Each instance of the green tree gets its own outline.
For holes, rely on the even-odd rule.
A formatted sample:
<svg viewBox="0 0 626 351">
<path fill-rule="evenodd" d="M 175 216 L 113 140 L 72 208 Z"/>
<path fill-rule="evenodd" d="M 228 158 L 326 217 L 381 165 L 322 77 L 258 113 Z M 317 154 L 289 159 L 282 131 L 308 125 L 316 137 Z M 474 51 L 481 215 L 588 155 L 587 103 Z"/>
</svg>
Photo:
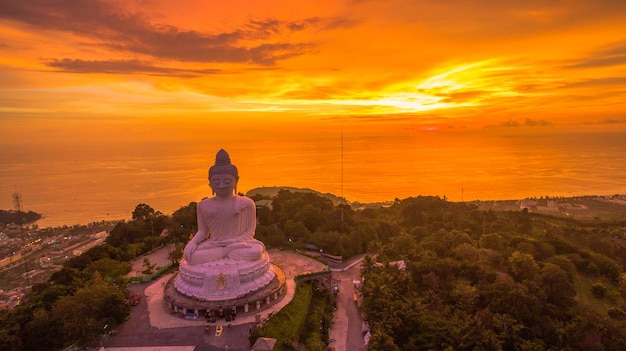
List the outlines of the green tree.
<svg viewBox="0 0 626 351">
<path fill-rule="evenodd" d="M 196 228 L 197 224 L 197 202 L 190 202 L 187 206 L 181 207 L 172 214 L 172 218 L 174 222 L 185 228 L 189 231 L 194 232 Z"/>
<path fill-rule="evenodd" d="M 48 311 L 44 309 L 36 309 L 33 314 L 33 318 L 24 327 L 22 333 L 22 338 L 25 350 L 51 350 L 58 349 L 64 346 L 66 341 L 61 336 L 63 332 L 61 325 L 55 317 Z"/>
<path fill-rule="evenodd" d="M 518 218 L 518 225 L 517 229 L 518 229 L 520 233 L 529 234 L 531 234 L 530 233 L 532 229 L 532 222 L 527 208 L 525 208 L 519 213 Z"/>
<path fill-rule="evenodd" d="M 473 245 L 466 243 L 464 243 L 457 246 L 453 249 L 454 256 L 464 261 L 471 262 L 477 262 L 479 259 L 479 254 L 477 249 Z"/>
<path fill-rule="evenodd" d="M 305 225 L 310 227 L 309 232 L 313 227 L 314 229 L 326 222 L 326 217 L 330 214 L 334 207 L 331 200 L 314 193 L 308 192 L 293 192 L 285 190 L 281 190 L 272 201 L 272 217 L 280 227 L 284 226 L 285 222 L 289 220 L 299 221 L 304 220 L 306 221 Z M 311 223 L 310 220 L 317 218 L 322 222 L 315 223 Z M 324 217 L 318 218 L 320 212 Z"/>
<path fill-rule="evenodd" d="M 54 272 L 49 280 L 49 282 L 54 285 L 63 285 L 67 287 L 73 293 L 79 288 L 84 286 L 86 282 L 85 277 L 80 270 L 70 267 L 63 267 L 60 271 Z"/>
<path fill-rule="evenodd" d="M 286 239 L 284 233 L 279 229 L 273 226 L 257 225 L 256 231 L 255 238 L 263 242 L 266 246 L 278 248 L 286 246 Z"/>
<path fill-rule="evenodd" d="M 43 283 L 44 284 L 34 285 L 29 296 L 29 301 L 32 306 L 42 307 L 47 310 L 50 311 L 53 305 L 60 297 L 72 295 L 74 293 L 75 289 L 65 285 L 61 284 L 57 284 Z"/>
<path fill-rule="evenodd" d="M 125 223 L 127 222 L 118 222 L 108 235 L 106 242 L 110 245 L 116 247 L 125 247 L 131 244 L 139 242 L 144 236 L 142 228 L 135 222 Z"/>
<path fill-rule="evenodd" d="M 365 253 L 373 242 L 378 241 L 378 238 L 376 230 L 373 225 L 363 222 L 356 222 L 353 226 L 350 231 L 350 235 L 353 237 L 358 237 L 359 242 L 360 244 L 358 248 L 358 253 Z"/>
<path fill-rule="evenodd" d="M 315 232 L 320 225 L 325 221 L 321 208 L 315 207 L 311 204 L 305 204 L 295 215 L 294 220 L 298 221 L 304 225 L 310 232 Z"/>
<path fill-rule="evenodd" d="M 546 263 L 542 268 L 539 277 L 540 287 L 545 295 L 547 302 L 556 306 L 562 309 L 568 308 L 574 305 L 574 298 L 576 295 L 576 291 L 566 272 L 557 265 L 550 263 Z"/>
<path fill-rule="evenodd" d="M 361 276 L 368 275 L 373 272 L 376 263 L 374 259 L 371 255 L 367 254 L 363 259 L 360 272 L 361 272 Z"/>
<path fill-rule="evenodd" d="M 146 220 L 151 218 L 155 216 L 156 212 L 153 208 L 148 205 L 144 203 L 141 203 L 137 205 L 132 213 L 132 219 L 135 220 Z"/>
<path fill-rule="evenodd" d="M 375 351 L 402 351 L 394 342 L 393 338 L 385 332 L 381 331 L 377 331 L 372 333 L 368 346 L 368 350 Z"/>
<path fill-rule="evenodd" d="M 97 272 L 106 280 L 115 281 L 121 283 L 124 278 L 131 270 L 131 265 L 127 262 L 123 262 L 115 260 L 108 258 L 104 258 L 91 263 L 85 270 L 87 274 L 93 275 L 93 273 Z"/>
<path fill-rule="evenodd" d="M 10 351 L 22 351 L 25 349 L 22 341 L 21 335 L 22 329 L 19 321 L 18 314 L 25 309 L 23 306 L 18 306 L 17 309 L 11 310 L 0 310 L 0 349 Z M 29 320 L 32 315 L 28 310 Z"/>
<path fill-rule="evenodd" d="M 291 220 L 287 220 L 284 226 L 284 232 L 286 237 L 292 241 L 301 241 L 306 242 L 311 234 L 307 227 L 305 225 L 298 221 Z"/>
<path fill-rule="evenodd" d="M 189 242 L 189 234 L 194 234 L 197 230 L 197 203 L 192 202 L 185 206 L 180 208 L 173 213 L 172 216 L 171 232 L 169 238 L 169 242 Z"/>
<path fill-rule="evenodd" d="M 591 290 L 595 298 L 601 299 L 605 297 L 608 291 L 607 287 L 603 284 L 600 282 L 594 282 L 592 285 Z"/>
<path fill-rule="evenodd" d="M 89 285 L 78 290 L 75 295 L 63 297 L 56 302 L 52 309 L 52 315 L 59 321 L 62 332 L 61 336 L 66 340 L 85 342 L 92 340 L 103 333 L 104 326 L 114 327 L 123 322 L 129 316 L 130 308 L 127 302 L 128 291 L 103 281 L 96 272 L 93 279 Z"/>
<path fill-rule="evenodd" d="M 508 260 L 508 271 L 515 280 L 519 282 L 526 280 L 533 280 L 538 273 L 540 269 L 538 265 L 535 261 L 532 255 L 526 253 L 518 252 L 514 252 Z"/>
<path fill-rule="evenodd" d="M 146 236 L 142 239 L 141 243 L 143 246 L 143 252 L 147 252 L 155 249 L 163 245 L 165 241 L 162 237 L 156 236 Z"/>
<path fill-rule="evenodd" d="M 414 241 L 413 238 L 408 235 L 397 235 L 390 241 L 388 246 L 389 250 L 387 251 L 389 256 L 396 260 L 402 259 L 406 259 L 410 257 L 415 257 L 415 255 L 419 253 L 420 249 L 417 242 Z"/>
<path fill-rule="evenodd" d="M 553 256 L 547 259 L 545 262 L 554 264 L 558 266 L 566 272 L 570 282 L 573 282 L 576 274 L 576 267 L 567 256 L 563 255 L 556 255 L 558 256 Z"/>
<path fill-rule="evenodd" d="M 487 233 L 489 234 L 484 234 L 480 236 L 479 243 L 481 248 L 485 248 L 490 249 L 497 251 L 504 252 L 507 246 L 508 242 L 500 234 L 492 233 Z"/>
</svg>

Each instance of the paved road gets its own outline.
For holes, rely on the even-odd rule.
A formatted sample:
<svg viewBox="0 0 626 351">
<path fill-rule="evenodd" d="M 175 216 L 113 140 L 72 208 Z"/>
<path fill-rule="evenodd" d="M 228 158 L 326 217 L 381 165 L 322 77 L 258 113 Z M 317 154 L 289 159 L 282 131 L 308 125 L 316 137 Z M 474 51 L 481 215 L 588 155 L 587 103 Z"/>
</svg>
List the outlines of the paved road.
<svg viewBox="0 0 626 351">
<path fill-rule="evenodd" d="M 335 347 L 336 351 L 351 351 L 364 350 L 362 331 L 363 320 L 356 304 L 353 300 L 353 296 L 357 291 L 353 283 L 353 279 L 360 277 L 360 264 L 356 263 L 345 270 L 335 269 L 332 273 L 333 279 L 338 282 L 340 288 L 337 297 L 337 309 L 334 316 L 333 323 L 333 327 L 329 333 L 331 341 L 329 345 Z"/>
</svg>

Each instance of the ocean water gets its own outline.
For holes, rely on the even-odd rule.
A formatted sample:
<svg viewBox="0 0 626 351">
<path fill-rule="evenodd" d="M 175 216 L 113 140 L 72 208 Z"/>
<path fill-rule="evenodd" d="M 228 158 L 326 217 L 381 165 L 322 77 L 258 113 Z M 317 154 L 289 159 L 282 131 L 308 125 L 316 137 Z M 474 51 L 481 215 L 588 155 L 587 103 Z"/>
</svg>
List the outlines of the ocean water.
<svg viewBox="0 0 626 351">
<path fill-rule="evenodd" d="M 445 196 L 451 201 L 518 199 L 527 197 L 626 194 L 626 131 L 584 132 L 525 132 L 502 130 L 493 131 L 373 133 L 342 131 L 281 138 L 260 136 L 220 142 L 159 141 L 136 143 L 114 143 L 74 144 L 70 143 L 3 145 L 0 157 L 0 209 L 13 209 L 12 193 L 21 193 L 23 209 L 42 213 L 45 217 L 37 223 L 41 226 L 57 226 L 89 223 L 94 221 L 128 219 L 137 204 L 145 203 L 168 215 L 182 206 L 211 195 L 206 176 L 218 149 L 225 148 L 240 171 L 239 192 L 262 186 L 290 186 L 308 188 L 345 197 L 348 201 L 369 202 L 387 201 L 421 195 Z"/>
</svg>

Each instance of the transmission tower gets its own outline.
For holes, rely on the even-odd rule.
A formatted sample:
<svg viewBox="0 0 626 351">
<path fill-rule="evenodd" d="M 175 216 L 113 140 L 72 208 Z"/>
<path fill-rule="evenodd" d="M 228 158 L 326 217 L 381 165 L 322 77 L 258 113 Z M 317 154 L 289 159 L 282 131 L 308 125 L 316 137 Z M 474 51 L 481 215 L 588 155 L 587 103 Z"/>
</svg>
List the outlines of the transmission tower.
<svg viewBox="0 0 626 351">
<path fill-rule="evenodd" d="M 22 200 L 21 195 L 19 192 L 15 191 L 12 196 L 13 198 L 14 210 L 18 212 L 22 212 Z"/>
<path fill-rule="evenodd" d="M 12 196 L 13 200 L 14 209 L 17 213 L 18 220 L 17 218 L 18 223 L 17 224 L 21 227 L 19 228 L 23 229 L 23 225 L 22 214 L 23 210 L 22 205 L 22 198 L 21 193 L 15 191 Z"/>
</svg>

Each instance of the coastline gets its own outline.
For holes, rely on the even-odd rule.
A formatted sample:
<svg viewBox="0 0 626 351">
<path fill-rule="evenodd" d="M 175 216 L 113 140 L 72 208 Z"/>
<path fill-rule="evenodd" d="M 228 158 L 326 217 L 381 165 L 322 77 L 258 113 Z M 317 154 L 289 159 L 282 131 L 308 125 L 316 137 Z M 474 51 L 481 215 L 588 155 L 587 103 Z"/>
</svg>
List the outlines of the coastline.
<svg viewBox="0 0 626 351">
<path fill-rule="evenodd" d="M 521 210 L 526 208 L 531 212 L 559 215 L 582 219 L 598 217 L 598 218 L 615 219 L 626 217 L 626 194 L 605 195 L 553 196 L 530 197 L 522 199 L 477 200 L 465 201 L 447 201 L 454 202 L 463 202 L 476 205 L 483 210 Z M 74 220 L 68 220 L 63 217 L 50 217 L 43 213 L 41 218 L 33 222 L 23 223 L 23 228 L 33 228 L 34 224 L 38 229 L 51 228 L 59 228 L 115 224 L 118 222 L 130 220 L 130 216 L 122 216 L 118 219 L 111 219 L 110 214 L 96 216 L 89 219 L 81 217 Z M 354 210 L 361 210 L 367 208 L 373 208 L 393 205 L 394 200 L 370 203 L 348 202 Z M 303 191 L 316 193 L 321 196 L 328 196 L 332 200 L 341 198 L 332 194 L 324 194 L 315 190 L 291 187 L 270 187 L 270 192 L 277 192 L 277 188 L 284 188 L 290 191 Z M 246 196 L 251 196 L 258 192 L 262 194 L 268 192 L 259 188 L 255 188 L 247 193 Z M 187 205 L 182 203 L 177 209 Z M 416 195 L 415 197 L 427 195 Z M 173 213 L 164 213 L 169 215 Z"/>
</svg>

